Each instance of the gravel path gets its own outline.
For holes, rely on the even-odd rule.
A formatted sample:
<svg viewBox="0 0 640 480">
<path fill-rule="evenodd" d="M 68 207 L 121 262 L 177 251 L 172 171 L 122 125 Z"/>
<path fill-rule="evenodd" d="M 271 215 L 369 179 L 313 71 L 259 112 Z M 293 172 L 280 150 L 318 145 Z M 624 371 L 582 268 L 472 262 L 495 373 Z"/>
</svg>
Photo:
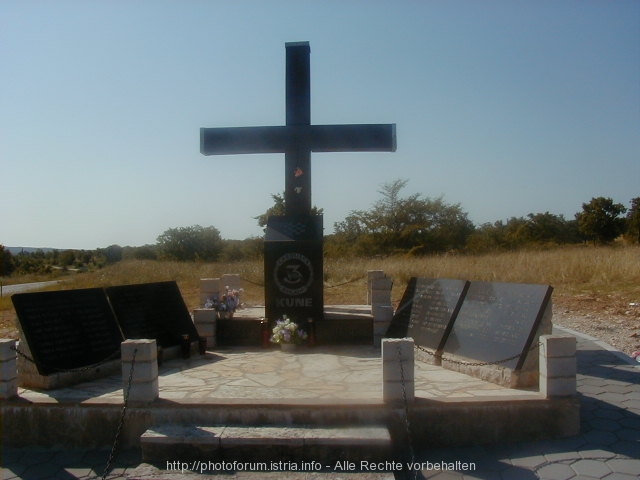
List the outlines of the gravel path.
<svg viewBox="0 0 640 480">
<path fill-rule="evenodd" d="M 632 305 L 627 305 L 627 309 L 614 313 L 604 308 L 599 309 L 576 305 L 577 301 L 575 297 L 568 301 L 564 300 L 554 301 L 553 323 L 585 334 L 600 340 L 614 347 L 629 356 L 640 351 L 640 303 Z"/>
</svg>

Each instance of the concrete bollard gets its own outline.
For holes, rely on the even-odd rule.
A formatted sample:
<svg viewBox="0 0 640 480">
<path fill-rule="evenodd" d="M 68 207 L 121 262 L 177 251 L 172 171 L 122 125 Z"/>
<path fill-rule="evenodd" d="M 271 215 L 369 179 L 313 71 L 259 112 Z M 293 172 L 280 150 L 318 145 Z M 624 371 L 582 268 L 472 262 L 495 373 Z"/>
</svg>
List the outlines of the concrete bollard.
<svg viewBox="0 0 640 480">
<path fill-rule="evenodd" d="M 576 360 L 576 338 L 572 336 L 550 335 L 541 335 L 540 339 L 539 366 L 540 370 L 539 381 L 539 387 L 540 391 L 546 398 L 555 397 L 571 396 L 576 395 L 576 375 L 577 371 Z"/>
<path fill-rule="evenodd" d="M 393 306 L 389 305 L 372 305 L 371 311 L 373 318 L 373 331 L 374 347 L 380 347 L 382 340 L 386 334 L 394 314 Z"/>
<path fill-rule="evenodd" d="M 392 279 L 387 277 L 382 278 L 376 278 L 371 281 L 371 305 L 391 305 L 391 295 L 393 283 Z"/>
<path fill-rule="evenodd" d="M 379 270 L 368 271 L 368 283 L 367 300 L 369 305 L 371 305 L 371 314 L 373 318 L 373 339 L 375 347 L 380 347 L 382 338 L 384 337 L 393 317 L 393 309 L 391 301 L 391 294 L 393 283 L 392 279 L 386 277 L 383 271 Z"/>
<path fill-rule="evenodd" d="M 18 389 L 17 368 L 17 364 L 16 341 L 12 339 L 0 339 L 0 400 L 10 399 L 17 396 Z"/>
<path fill-rule="evenodd" d="M 216 347 L 216 323 L 217 315 L 215 310 L 211 309 L 194 309 L 194 323 L 199 336 L 202 338 L 206 339 L 206 344 L 208 349 Z"/>
<path fill-rule="evenodd" d="M 372 305 L 372 282 L 376 279 L 385 278 L 384 271 L 380 270 L 371 270 L 367 272 L 367 305 Z"/>
<path fill-rule="evenodd" d="M 410 403 L 415 400 L 415 385 L 414 340 L 411 338 L 384 338 L 382 342 L 383 384 L 383 399 L 385 403 L 402 402 L 405 400 Z"/>
<path fill-rule="evenodd" d="M 157 347 L 155 339 L 133 339 L 125 340 L 121 345 L 123 388 L 123 394 L 127 399 L 127 388 L 129 390 L 128 397 L 129 401 L 138 402 L 153 402 L 159 398 L 158 370 L 157 359 Z M 129 388 L 129 381 L 131 375 L 131 384 Z M 133 375 L 131 372 L 133 362 Z M 134 360 L 134 351 L 135 353 L 135 363 Z"/>
</svg>

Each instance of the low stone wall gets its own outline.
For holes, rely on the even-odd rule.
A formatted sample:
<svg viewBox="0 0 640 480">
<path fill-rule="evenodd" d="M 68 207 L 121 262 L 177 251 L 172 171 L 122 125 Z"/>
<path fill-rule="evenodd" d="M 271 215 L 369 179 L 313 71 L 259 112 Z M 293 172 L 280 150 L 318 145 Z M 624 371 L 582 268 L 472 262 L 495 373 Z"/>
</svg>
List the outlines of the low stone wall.
<svg viewBox="0 0 640 480">
<path fill-rule="evenodd" d="M 573 436 L 579 434 L 579 401 L 574 397 L 547 399 L 533 395 L 530 399 L 469 401 L 461 400 L 441 402 L 419 400 L 408 410 L 414 443 L 425 446 L 465 446 Z M 391 407 L 380 402 L 365 404 L 344 403 L 337 405 L 325 405 L 309 402 L 292 405 L 252 405 L 229 403 L 194 405 L 182 405 L 160 399 L 148 406 L 132 406 L 127 409 L 121 440 L 124 446 L 133 447 L 138 446 L 140 437 L 149 427 L 165 424 L 194 425 L 350 425 L 385 424 L 401 439 L 404 432 L 404 408 L 400 406 Z M 87 404 L 77 405 L 45 404 L 33 405 L 19 399 L 0 403 L 0 418 L 3 423 L 3 445 L 18 447 L 26 446 L 105 447 L 112 445 L 122 410 L 122 405 Z"/>
<path fill-rule="evenodd" d="M 122 343 L 122 372 L 123 390 L 129 401 L 120 441 L 126 446 L 138 446 L 142 434 L 152 426 L 166 424 L 211 426 L 216 425 L 387 425 L 395 438 L 401 441 L 406 435 L 407 417 L 411 426 L 413 442 L 422 446 L 460 446 L 567 437 L 579 434 L 580 406 L 574 388 L 560 387 L 560 383 L 575 376 L 575 337 L 545 337 L 540 359 L 546 381 L 543 392 L 515 398 L 448 398 L 433 400 L 415 398 L 413 343 L 412 339 L 388 339 L 383 342 L 382 372 L 384 401 L 357 402 L 341 401 L 328 404 L 316 399 L 283 401 L 276 399 L 270 402 L 227 400 L 185 404 L 164 400 L 158 394 L 157 348 L 154 340 L 129 340 Z M 91 399 L 75 404 L 57 403 L 55 399 L 34 404 L 15 395 L 0 402 L 0 421 L 3 425 L 2 442 L 8 446 L 35 446 L 104 447 L 112 444 L 122 415 L 122 403 L 101 403 L 99 399 Z M 11 372 L 4 368 L 5 380 L 10 382 Z"/>
</svg>

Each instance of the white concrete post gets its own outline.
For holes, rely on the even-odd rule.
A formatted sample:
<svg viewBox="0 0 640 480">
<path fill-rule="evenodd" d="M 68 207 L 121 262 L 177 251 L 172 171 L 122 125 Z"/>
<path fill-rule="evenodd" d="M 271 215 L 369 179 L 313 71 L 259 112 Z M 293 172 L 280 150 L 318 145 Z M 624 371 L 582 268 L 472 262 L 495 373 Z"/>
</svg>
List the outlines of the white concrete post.
<svg viewBox="0 0 640 480">
<path fill-rule="evenodd" d="M 383 278 L 385 277 L 384 271 L 380 270 L 369 270 L 367 273 L 367 304 L 370 305 L 372 304 L 372 281 L 376 279 Z"/>
<path fill-rule="evenodd" d="M 393 306 L 389 305 L 372 305 L 373 327 L 373 331 L 374 347 L 380 347 L 382 339 L 384 338 L 391 322 L 394 314 Z"/>
<path fill-rule="evenodd" d="M 17 396 L 17 364 L 16 341 L 12 339 L 0 339 L 0 400 L 10 399 Z"/>
<path fill-rule="evenodd" d="M 199 336 L 206 339 L 208 349 L 216 347 L 216 320 L 217 318 L 216 311 L 212 309 L 194 309 L 194 323 Z"/>
<path fill-rule="evenodd" d="M 385 276 L 383 271 L 368 271 L 368 301 L 371 306 L 371 312 L 373 319 L 373 334 L 374 346 L 379 347 L 384 336 L 391 322 L 394 313 L 391 301 L 391 294 L 393 283 L 392 279 Z"/>
<path fill-rule="evenodd" d="M 159 398 L 159 393 L 157 355 L 157 347 L 155 339 L 130 339 L 121 343 L 122 368 L 123 386 L 123 394 L 126 398 L 131 372 L 133 362 L 133 373 L 131 377 L 131 384 L 128 399 L 135 402 L 152 402 Z"/>
<path fill-rule="evenodd" d="M 393 284 L 392 278 L 384 277 L 373 278 L 369 283 L 371 288 L 370 293 L 370 305 L 391 305 L 391 292 Z"/>
<path fill-rule="evenodd" d="M 552 397 L 571 396 L 576 394 L 576 375 L 577 371 L 576 360 L 576 338 L 572 336 L 550 335 L 541 335 L 540 339 L 539 366 L 540 370 L 539 381 L 539 388 L 541 393 L 547 398 Z"/>
<path fill-rule="evenodd" d="M 383 399 L 385 403 L 389 403 L 402 401 L 413 402 L 415 399 L 415 387 L 414 340 L 411 338 L 384 338 L 382 342 L 383 384 Z"/>
</svg>

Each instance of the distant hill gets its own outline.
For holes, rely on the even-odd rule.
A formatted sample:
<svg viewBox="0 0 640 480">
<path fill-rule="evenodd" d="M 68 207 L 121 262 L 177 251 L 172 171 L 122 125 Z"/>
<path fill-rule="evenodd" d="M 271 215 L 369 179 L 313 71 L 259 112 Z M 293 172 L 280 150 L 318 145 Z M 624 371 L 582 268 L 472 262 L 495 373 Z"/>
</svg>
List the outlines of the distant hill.
<svg viewBox="0 0 640 480">
<path fill-rule="evenodd" d="M 22 253 L 20 252 L 28 253 L 32 253 L 36 251 L 40 250 L 46 253 L 49 252 L 57 250 L 57 249 L 52 248 L 22 247 L 9 247 L 5 246 L 5 250 L 6 248 L 12 255 L 16 255 Z"/>
</svg>

